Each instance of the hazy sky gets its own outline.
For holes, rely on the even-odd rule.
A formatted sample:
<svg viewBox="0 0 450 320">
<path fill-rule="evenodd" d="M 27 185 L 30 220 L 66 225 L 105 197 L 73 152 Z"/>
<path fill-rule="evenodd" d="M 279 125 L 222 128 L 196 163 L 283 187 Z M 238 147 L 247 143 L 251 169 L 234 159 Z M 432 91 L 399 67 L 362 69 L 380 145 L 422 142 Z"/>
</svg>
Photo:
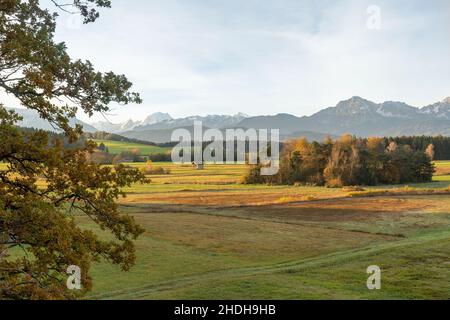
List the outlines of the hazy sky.
<svg viewBox="0 0 450 320">
<path fill-rule="evenodd" d="M 308 115 L 357 94 L 373 101 L 400 100 L 419 107 L 438 101 L 450 95 L 450 0 L 348 1 L 255 0 L 113 0 L 113 9 L 102 11 L 102 17 L 94 24 L 80 25 L 76 18 L 62 14 L 57 33 L 57 40 L 66 42 L 73 57 L 89 59 L 101 70 L 126 74 L 145 100 L 141 106 L 116 107 L 109 118 L 113 123 L 130 118 L 140 119 L 156 111 L 167 112 L 176 117 L 197 114 L 231 114 L 243 112 L 251 115 L 285 113 Z M 367 27 L 369 17 L 376 19 L 374 11 L 367 10 L 372 5 L 379 7 L 381 16 L 380 29 L 373 29 L 377 20 L 370 19 L 372 28 Z"/>
</svg>

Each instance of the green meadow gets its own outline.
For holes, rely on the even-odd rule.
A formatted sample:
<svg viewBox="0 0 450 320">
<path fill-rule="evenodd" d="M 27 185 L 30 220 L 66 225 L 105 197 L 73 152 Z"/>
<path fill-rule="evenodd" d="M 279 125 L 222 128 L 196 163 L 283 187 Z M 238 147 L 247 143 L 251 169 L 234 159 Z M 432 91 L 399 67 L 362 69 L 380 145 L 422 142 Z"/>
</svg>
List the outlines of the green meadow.
<svg viewBox="0 0 450 320">
<path fill-rule="evenodd" d="M 131 151 L 136 149 L 140 150 L 140 154 L 144 156 L 155 154 L 162 154 L 170 152 L 171 148 L 167 148 L 136 143 L 123 142 L 119 141 L 103 140 L 92 140 L 98 144 L 104 143 L 104 144 L 109 150 L 110 154 L 119 154 L 124 151 Z"/>
</svg>

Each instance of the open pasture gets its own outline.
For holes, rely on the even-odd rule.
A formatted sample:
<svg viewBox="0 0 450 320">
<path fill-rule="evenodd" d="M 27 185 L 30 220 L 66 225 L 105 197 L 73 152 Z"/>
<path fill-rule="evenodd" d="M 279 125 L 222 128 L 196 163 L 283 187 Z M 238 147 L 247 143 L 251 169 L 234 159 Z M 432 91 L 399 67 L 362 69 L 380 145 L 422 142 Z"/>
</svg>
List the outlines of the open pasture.
<svg viewBox="0 0 450 320">
<path fill-rule="evenodd" d="M 136 143 L 125 142 L 106 140 L 94 140 L 99 146 L 102 142 L 106 146 L 111 154 L 119 154 L 124 151 L 131 151 L 136 149 L 139 150 L 141 155 L 146 156 L 154 154 L 162 154 L 170 152 L 171 148 L 167 148 Z"/>
<path fill-rule="evenodd" d="M 450 199 L 449 195 L 407 194 L 412 190 L 446 189 L 450 184 L 447 180 L 421 185 L 385 187 L 406 190 L 395 196 L 348 197 L 348 190 L 317 187 L 242 185 L 238 183 L 246 166 L 209 165 L 201 172 L 191 167 L 160 163 L 155 165 L 170 168 L 171 175 L 153 176 L 150 184 L 130 187 L 128 197 L 120 201 L 123 212 L 133 215 L 147 231 L 137 242 L 137 264 L 128 274 L 103 262 L 93 268 L 94 289 L 88 298 L 111 299 L 311 299 L 379 299 L 383 298 L 396 299 L 450 298 Z M 371 291 L 366 288 L 366 268 L 372 264 L 382 268 L 382 290 Z M 94 228 L 91 222 L 82 217 L 79 222 L 87 228 Z M 365 190 L 383 190 L 383 187 L 372 187 Z"/>
</svg>

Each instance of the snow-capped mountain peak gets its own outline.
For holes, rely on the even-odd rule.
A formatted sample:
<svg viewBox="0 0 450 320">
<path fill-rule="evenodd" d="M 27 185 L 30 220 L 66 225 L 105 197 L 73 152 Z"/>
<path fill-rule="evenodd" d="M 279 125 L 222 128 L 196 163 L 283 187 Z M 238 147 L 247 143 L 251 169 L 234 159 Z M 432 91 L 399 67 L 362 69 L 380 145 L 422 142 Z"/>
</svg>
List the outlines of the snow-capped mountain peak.
<svg viewBox="0 0 450 320">
<path fill-rule="evenodd" d="M 143 121 L 142 121 L 141 125 L 150 125 L 158 123 L 165 121 L 172 120 L 172 117 L 167 113 L 166 113 L 157 112 L 150 115 Z"/>
<path fill-rule="evenodd" d="M 409 118 L 412 118 L 417 115 L 417 113 L 418 109 L 407 104 L 403 102 L 392 101 L 388 101 L 383 103 L 382 103 L 377 110 L 377 113 L 385 117 Z"/>
<path fill-rule="evenodd" d="M 445 119 L 450 120 L 450 96 L 442 101 L 425 107 L 421 109 L 420 108 L 420 113 L 434 116 L 435 117 L 441 119 Z"/>
<path fill-rule="evenodd" d="M 113 124 L 108 122 L 98 122 L 93 124 L 98 130 L 113 133 L 121 133 L 133 130 L 141 131 L 155 129 L 168 129 L 186 126 L 192 126 L 195 121 L 202 121 L 204 126 L 212 128 L 220 128 L 231 127 L 237 124 L 248 116 L 242 113 L 239 113 L 235 115 L 221 115 L 191 116 L 183 118 L 174 119 L 169 114 L 158 112 L 150 115 L 142 121 L 137 121 L 129 120 L 125 122 L 117 124 Z"/>
<path fill-rule="evenodd" d="M 362 113 L 366 113 L 375 111 L 377 109 L 377 105 L 374 103 L 358 96 L 354 96 L 348 100 L 342 101 L 336 106 L 335 110 L 342 113 L 348 113 L 353 114 Z"/>
<path fill-rule="evenodd" d="M 121 123 L 112 123 L 108 121 L 103 121 L 97 122 L 92 124 L 97 130 L 112 133 L 120 133 L 132 130 L 138 126 L 147 125 L 151 125 L 159 123 L 164 121 L 168 121 L 172 119 L 170 115 L 166 113 L 157 112 L 150 115 L 142 121 L 134 121 L 131 119 Z"/>
</svg>

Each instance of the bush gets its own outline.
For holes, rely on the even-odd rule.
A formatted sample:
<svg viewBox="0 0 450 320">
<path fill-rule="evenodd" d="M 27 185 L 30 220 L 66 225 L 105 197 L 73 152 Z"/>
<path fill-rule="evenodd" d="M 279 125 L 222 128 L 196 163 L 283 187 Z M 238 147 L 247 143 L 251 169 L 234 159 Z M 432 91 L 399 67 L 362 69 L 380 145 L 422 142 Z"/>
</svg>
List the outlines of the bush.
<svg viewBox="0 0 450 320">
<path fill-rule="evenodd" d="M 327 180 L 326 185 L 328 188 L 340 188 L 344 186 L 344 184 L 340 178 L 329 178 L 331 179 Z"/>
<path fill-rule="evenodd" d="M 157 175 L 170 174 L 170 170 L 169 169 L 165 169 L 162 167 L 157 167 L 153 166 L 153 162 L 150 160 L 148 160 L 144 166 L 139 169 L 141 172 L 142 173 L 146 175 Z"/>
<path fill-rule="evenodd" d="M 147 157 L 148 159 L 153 161 L 154 162 L 170 162 L 172 161 L 170 153 L 160 153 L 158 154 L 154 154 L 150 155 Z"/>
</svg>

